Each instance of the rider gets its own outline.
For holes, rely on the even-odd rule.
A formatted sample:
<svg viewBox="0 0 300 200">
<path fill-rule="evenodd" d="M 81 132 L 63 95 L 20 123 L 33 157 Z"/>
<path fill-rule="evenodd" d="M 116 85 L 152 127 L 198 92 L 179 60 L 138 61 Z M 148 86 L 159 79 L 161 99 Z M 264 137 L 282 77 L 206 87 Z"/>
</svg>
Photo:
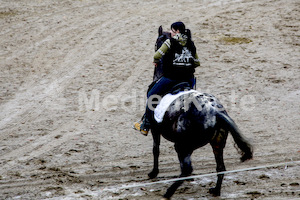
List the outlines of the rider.
<svg viewBox="0 0 300 200">
<path fill-rule="evenodd" d="M 149 91 L 147 95 L 147 99 L 153 95 L 158 95 L 162 96 L 168 92 L 176 85 L 182 82 L 188 82 L 190 86 L 194 86 L 194 77 L 195 67 L 200 66 L 200 64 L 194 43 L 191 39 L 191 34 L 189 29 L 185 29 L 185 26 L 183 22 L 176 22 L 171 25 L 171 38 L 166 40 L 160 48 L 156 52 L 154 56 L 154 64 L 156 67 L 162 57 L 163 67 L 163 77 L 157 81 L 153 87 Z M 150 109 L 147 102 L 146 111 L 143 118 L 143 122 L 141 124 L 137 122 L 134 125 L 134 129 L 140 131 L 143 135 L 147 135 L 149 130 L 151 126 L 151 119 L 153 110 Z"/>
</svg>

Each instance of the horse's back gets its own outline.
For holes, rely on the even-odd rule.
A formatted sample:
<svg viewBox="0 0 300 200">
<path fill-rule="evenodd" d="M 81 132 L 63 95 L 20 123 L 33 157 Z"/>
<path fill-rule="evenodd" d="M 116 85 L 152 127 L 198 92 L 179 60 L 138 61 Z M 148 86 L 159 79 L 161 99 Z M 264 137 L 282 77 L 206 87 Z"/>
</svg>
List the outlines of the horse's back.
<svg viewBox="0 0 300 200">
<path fill-rule="evenodd" d="M 184 141 L 188 140 L 191 142 L 197 142 L 198 145 L 204 145 L 209 142 L 209 141 L 218 127 L 217 126 L 217 113 L 221 112 L 227 114 L 219 100 L 212 95 L 205 93 L 201 93 L 196 91 L 194 92 L 188 93 L 181 96 L 174 100 L 168 108 L 166 112 L 162 123 L 164 127 L 168 127 L 169 128 L 162 133 L 168 139 L 172 141 Z M 203 144 L 200 144 L 199 141 L 202 141 Z"/>
</svg>

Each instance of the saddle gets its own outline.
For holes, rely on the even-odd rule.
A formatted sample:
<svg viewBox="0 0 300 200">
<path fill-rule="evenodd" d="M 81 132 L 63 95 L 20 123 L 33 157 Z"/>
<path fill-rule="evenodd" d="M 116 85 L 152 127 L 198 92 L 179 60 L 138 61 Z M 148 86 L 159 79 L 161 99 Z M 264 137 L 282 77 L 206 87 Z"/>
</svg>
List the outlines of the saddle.
<svg viewBox="0 0 300 200">
<path fill-rule="evenodd" d="M 173 96 L 174 95 L 182 91 L 184 91 L 191 90 L 192 88 L 188 82 L 182 82 L 174 86 L 173 87 L 170 92 Z"/>
<path fill-rule="evenodd" d="M 164 115 L 170 104 L 177 98 L 182 95 L 193 92 L 196 92 L 191 85 L 187 82 L 182 82 L 172 87 L 172 89 L 165 94 L 160 102 L 155 109 L 153 115 L 154 113 L 154 118 L 156 122 L 161 123 L 163 120 Z"/>
<path fill-rule="evenodd" d="M 194 80 L 194 83 L 192 87 L 188 82 L 182 82 L 172 87 L 170 91 L 169 91 L 165 94 L 163 96 L 169 93 L 173 94 L 172 95 L 176 94 L 181 91 L 183 91 L 190 90 L 194 88 L 196 84 L 196 77 Z M 156 81 L 153 81 L 148 87 L 147 94 L 151 89 L 156 83 Z"/>
</svg>

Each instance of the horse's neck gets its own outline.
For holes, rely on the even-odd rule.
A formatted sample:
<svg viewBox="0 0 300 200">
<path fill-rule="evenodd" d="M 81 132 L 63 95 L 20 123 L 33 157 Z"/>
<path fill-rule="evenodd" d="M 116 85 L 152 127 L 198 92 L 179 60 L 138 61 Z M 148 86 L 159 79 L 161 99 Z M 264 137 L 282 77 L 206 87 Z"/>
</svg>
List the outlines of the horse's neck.
<svg viewBox="0 0 300 200">
<path fill-rule="evenodd" d="M 153 82 L 154 81 L 155 82 L 160 79 L 163 75 L 162 65 L 160 63 L 158 64 L 157 65 L 154 70 Z"/>
<path fill-rule="evenodd" d="M 170 39 L 171 36 L 169 32 L 164 32 L 162 31 L 162 27 L 160 27 L 159 30 L 159 36 L 156 42 L 155 51 L 157 51 L 165 41 L 166 39 Z M 163 71 L 161 63 L 158 63 L 154 70 L 154 72 L 153 81 L 155 82 L 160 79 L 163 75 Z"/>
</svg>

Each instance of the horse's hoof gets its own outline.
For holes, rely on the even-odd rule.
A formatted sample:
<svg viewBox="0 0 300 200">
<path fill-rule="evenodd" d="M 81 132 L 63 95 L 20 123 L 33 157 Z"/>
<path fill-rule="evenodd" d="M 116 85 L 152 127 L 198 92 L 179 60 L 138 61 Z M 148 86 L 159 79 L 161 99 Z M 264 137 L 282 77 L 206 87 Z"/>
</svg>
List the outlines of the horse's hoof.
<svg viewBox="0 0 300 200">
<path fill-rule="evenodd" d="M 253 159 L 253 153 L 252 152 L 248 152 L 246 153 L 240 158 L 241 162 L 244 162 L 248 160 Z"/>
<path fill-rule="evenodd" d="M 149 178 L 151 179 L 156 178 L 159 172 L 159 170 L 152 170 L 148 175 Z"/>
<path fill-rule="evenodd" d="M 215 188 L 210 188 L 209 191 L 209 193 L 213 195 L 214 196 L 220 196 L 220 190 L 219 190 Z"/>
<path fill-rule="evenodd" d="M 163 198 L 160 200 L 171 200 L 171 198 Z"/>
</svg>

